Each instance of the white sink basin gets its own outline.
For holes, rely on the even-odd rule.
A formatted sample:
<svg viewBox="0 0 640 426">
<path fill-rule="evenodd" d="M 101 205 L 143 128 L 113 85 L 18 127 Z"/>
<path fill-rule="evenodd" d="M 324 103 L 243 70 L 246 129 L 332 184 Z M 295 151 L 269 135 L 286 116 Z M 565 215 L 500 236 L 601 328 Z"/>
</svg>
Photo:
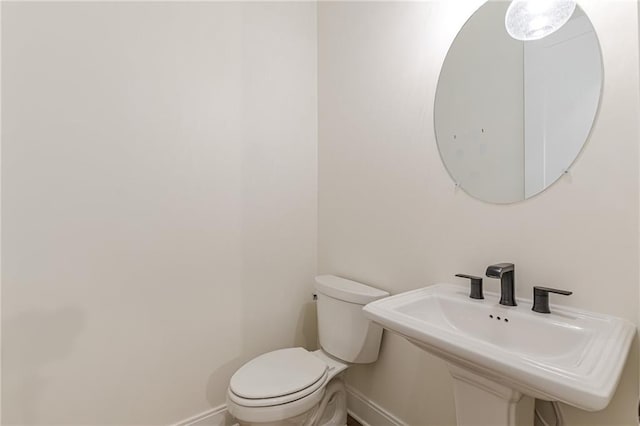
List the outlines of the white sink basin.
<svg viewBox="0 0 640 426">
<path fill-rule="evenodd" d="M 517 308 L 499 305 L 499 295 L 485 291 L 485 300 L 470 299 L 468 287 L 449 284 L 437 284 L 376 301 L 365 306 L 364 311 L 367 317 L 386 328 L 405 337 L 415 344 L 457 366 L 461 367 L 527 395 L 546 400 L 556 400 L 590 411 L 601 410 L 607 406 L 617 386 L 636 327 L 628 321 L 615 317 L 551 305 L 552 314 L 542 314 L 531 311 L 531 300 L 519 299 Z"/>
</svg>

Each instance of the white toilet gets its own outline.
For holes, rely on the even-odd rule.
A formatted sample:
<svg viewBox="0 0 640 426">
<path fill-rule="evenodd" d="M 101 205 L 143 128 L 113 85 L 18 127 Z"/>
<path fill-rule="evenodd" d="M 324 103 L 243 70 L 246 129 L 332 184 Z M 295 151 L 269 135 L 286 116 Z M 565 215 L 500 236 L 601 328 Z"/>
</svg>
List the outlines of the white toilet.
<svg viewBox="0 0 640 426">
<path fill-rule="evenodd" d="M 318 330 L 321 349 L 313 352 L 300 348 L 281 349 L 258 356 L 244 365 L 232 376 L 227 393 L 227 410 L 243 425 L 297 425 L 312 426 L 345 425 L 347 416 L 345 386 L 339 375 L 352 363 L 371 363 L 377 361 L 383 329 L 366 319 L 362 313 L 362 307 L 369 302 L 389 296 L 387 292 L 353 281 L 330 275 L 316 276 Z"/>
</svg>

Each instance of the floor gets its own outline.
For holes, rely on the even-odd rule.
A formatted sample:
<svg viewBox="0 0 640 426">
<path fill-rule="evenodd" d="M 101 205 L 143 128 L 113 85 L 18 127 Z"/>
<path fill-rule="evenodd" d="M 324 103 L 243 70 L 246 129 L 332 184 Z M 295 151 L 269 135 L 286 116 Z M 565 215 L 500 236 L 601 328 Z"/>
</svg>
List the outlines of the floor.
<svg viewBox="0 0 640 426">
<path fill-rule="evenodd" d="M 347 426 L 363 426 L 359 422 L 350 416 L 348 416 L 347 419 Z"/>
</svg>

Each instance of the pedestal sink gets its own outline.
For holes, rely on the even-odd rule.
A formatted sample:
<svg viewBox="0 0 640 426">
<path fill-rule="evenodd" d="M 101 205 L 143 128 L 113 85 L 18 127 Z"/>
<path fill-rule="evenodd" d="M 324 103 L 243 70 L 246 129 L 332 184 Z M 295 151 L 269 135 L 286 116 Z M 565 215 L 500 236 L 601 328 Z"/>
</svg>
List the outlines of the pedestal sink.
<svg viewBox="0 0 640 426">
<path fill-rule="evenodd" d="M 499 295 L 485 291 L 485 300 L 470 299 L 468 288 L 451 284 L 437 284 L 382 299 L 366 305 L 364 311 L 366 316 L 390 331 L 400 334 L 421 348 L 445 360 L 454 379 L 457 424 L 462 426 L 473 425 L 533 425 L 533 398 L 562 402 L 589 411 L 601 410 L 607 406 L 617 386 L 636 328 L 630 321 L 611 316 L 552 305 L 550 314 L 542 314 L 531 311 L 531 301 L 519 298 L 517 307 L 506 307 L 499 304 Z"/>
</svg>

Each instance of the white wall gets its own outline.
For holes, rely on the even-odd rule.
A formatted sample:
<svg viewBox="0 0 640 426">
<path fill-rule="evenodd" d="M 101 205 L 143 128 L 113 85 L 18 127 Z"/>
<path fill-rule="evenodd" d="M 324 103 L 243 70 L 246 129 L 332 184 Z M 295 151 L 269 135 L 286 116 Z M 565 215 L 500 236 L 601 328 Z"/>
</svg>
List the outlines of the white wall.
<svg viewBox="0 0 640 426">
<path fill-rule="evenodd" d="M 168 424 L 223 403 L 229 376 L 241 363 L 260 352 L 285 346 L 315 344 L 315 326 L 310 302 L 316 257 L 316 6 L 312 3 L 6 3 L 2 3 L 2 246 L 2 388 L 4 424 Z"/>
<path fill-rule="evenodd" d="M 573 306 L 621 316 L 637 322 L 638 302 L 638 113 L 638 68 L 637 3 L 633 1 L 580 1 L 581 5 L 590 17 L 602 43 L 605 77 L 602 105 L 593 134 L 569 176 L 535 198 L 508 206 L 485 204 L 456 190 L 439 158 L 432 125 L 433 103 L 438 73 L 448 47 L 461 25 L 482 1 L 319 3 L 319 273 L 337 273 L 396 293 L 441 281 L 455 281 L 455 272 L 482 274 L 487 265 L 499 261 L 515 262 L 517 296 L 530 297 L 533 285 L 542 284 L 573 290 L 575 295 L 561 301 Z M 445 364 L 387 332 L 378 364 L 349 369 L 348 381 L 360 391 L 411 425 L 450 425 L 454 423 L 453 394 Z M 637 425 L 638 368 L 636 344 L 613 402 L 603 412 L 587 413 L 564 406 L 568 425 Z M 497 283 L 487 278 L 486 287 L 496 289 Z"/>
</svg>

